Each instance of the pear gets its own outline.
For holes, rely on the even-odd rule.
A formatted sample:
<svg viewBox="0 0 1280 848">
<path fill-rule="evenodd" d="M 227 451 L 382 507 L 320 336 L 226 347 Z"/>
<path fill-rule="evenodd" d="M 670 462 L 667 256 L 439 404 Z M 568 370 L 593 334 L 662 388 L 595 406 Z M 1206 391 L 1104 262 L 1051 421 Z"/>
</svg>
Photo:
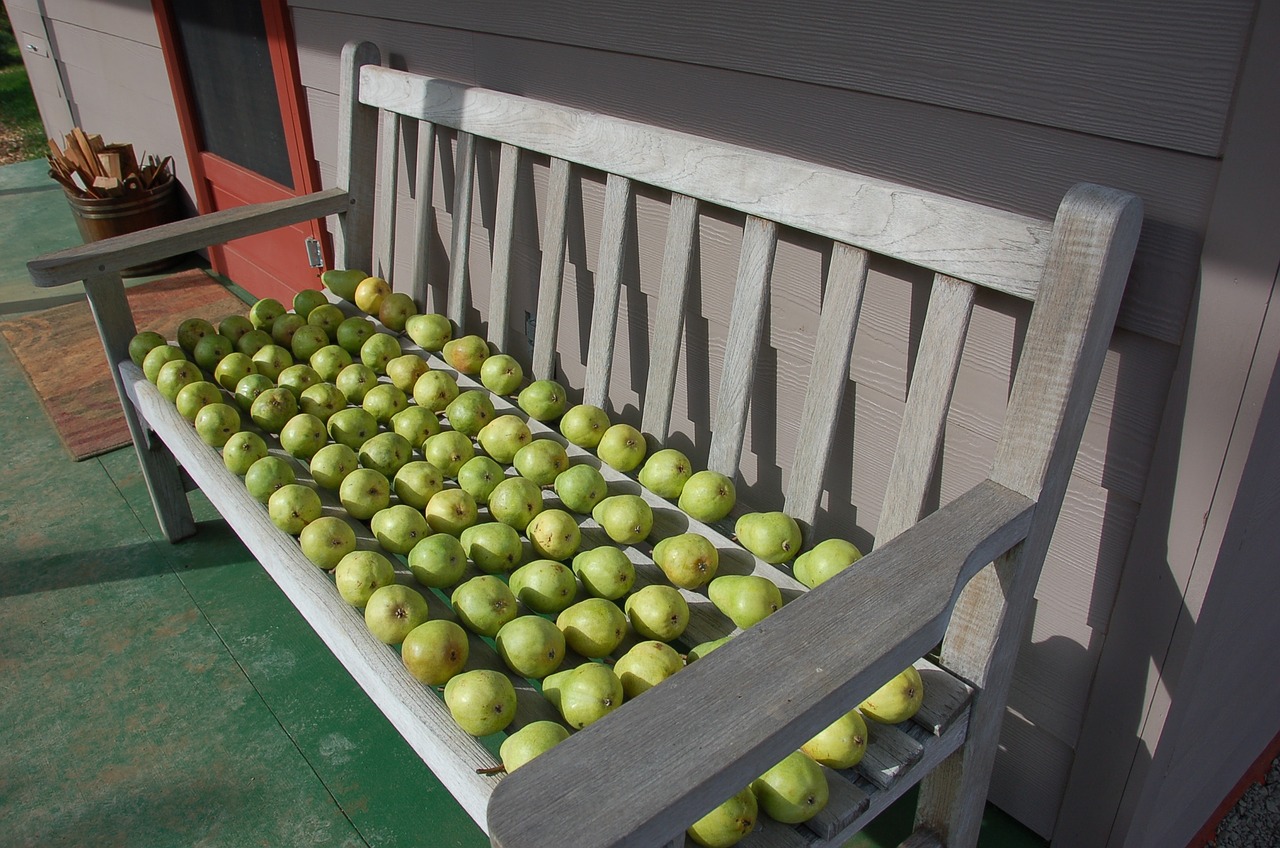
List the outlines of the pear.
<svg viewBox="0 0 1280 848">
<path fill-rule="evenodd" d="M 433 352 L 438 352 L 442 350 L 443 346 L 452 337 L 452 326 L 448 318 L 442 315 L 429 313 L 424 314 L 420 313 L 407 318 L 405 322 L 405 333 L 417 344 L 425 350 Z"/>
<path fill-rule="evenodd" d="M 688 828 L 687 834 L 694 843 L 705 848 L 727 848 L 736 844 L 755 829 L 759 811 L 757 799 L 748 786 L 719 805 Z"/>
<path fill-rule="evenodd" d="M 829 790 L 823 768 L 801 751 L 795 751 L 751 783 L 751 790 L 756 797 L 760 807 L 768 816 L 782 823 L 797 824 L 810 820 L 825 808 L 829 797 Z"/>
<path fill-rule="evenodd" d="M 523 419 L 513 414 L 505 414 L 494 418 L 478 432 L 477 439 L 482 449 L 498 463 L 511 464 L 517 452 L 530 443 L 532 436 L 530 429 Z"/>
<path fill-rule="evenodd" d="M 474 736 L 485 736 L 505 729 L 515 717 L 517 702 L 513 684 L 503 673 L 488 669 L 477 669 L 455 675 L 445 685 L 444 700 L 454 720 L 466 732 Z"/>
<path fill-rule="evenodd" d="M 548 422 L 560 417 L 565 412 L 566 396 L 564 386 L 553 380 L 544 379 L 535 381 L 523 389 L 517 397 L 518 406 L 531 417 L 542 422 Z"/>
<path fill-rule="evenodd" d="M 843 769 L 850 768 L 860 762 L 865 753 L 867 741 L 867 729 L 865 721 L 856 708 L 841 716 L 803 745 L 801 750 L 820 764 L 835 769 Z"/>
<path fill-rule="evenodd" d="M 473 375 L 479 374 L 484 361 L 488 357 L 490 352 L 487 342 L 482 338 L 476 335 L 466 335 L 459 338 L 449 340 L 443 343 L 441 351 L 445 360 L 454 368 L 462 374 Z"/>
<path fill-rule="evenodd" d="M 696 589 L 712 581 L 718 568 L 719 556 L 717 549 L 706 537 L 696 533 L 683 533 L 660 540 L 653 548 L 653 560 L 661 569 L 671 583 L 680 588 Z"/>
<path fill-rule="evenodd" d="M 708 595 L 713 604 L 734 622 L 737 627 L 744 629 L 749 628 L 780 608 L 783 602 L 780 591 L 776 585 L 764 577 L 756 575 L 724 575 L 713 580 L 708 588 Z"/>
<path fill-rule="evenodd" d="M 566 411 L 560 420 L 559 429 L 569 442 L 579 447 L 593 449 L 597 447 L 605 431 L 609 428 L 611 423 L 606 412 L 598 406 L 579 404 Z"/>
<path fill-rule="evenodd" d="M 464 668 L 469 655 L 469 643 L 466 632 L 455 622 L 443 619 L 433 619 L 420 624 L 407 635 L 401 647 L 401 658 L 407 670 L 422 683 L 433 686 L 444 685 Z"/>
<path fill-rule="evenodd" d="M 580 514 L 590 514 L 594 507 L 607 495 L 607 482 L 597 469 L 584 463 L 571 466 L 557 475 L 553 484 L 553 488 L 565 507 Z"/>
<path fill-rule="evenodd" d="M 575 729 L 580 729 L 600 719 L 621 705 L 624 698 L 624 690 L 621 682 L 612 669 L 602 663 L 588 662 L 572 670 L 554 687 L 558 694 L 558 707 L 566 722 Z"/>
<path fill-rule="evenodd" d="M 529 723 L 507 737 L 502 743 L 499 749 L 499 755 L 506 772 L 510 773 L 560 742 L 568 738 L 570 732 L 562 725 L 552 721 L 542 720 Z"/>
<path fill-rule="evenodd" d="M 654 452 L 645 462 L 638 475 L 638 481 L 648 489 L 661 497 L 671 500 L 679 497 L 686 483 L 693 473 L 691 462 L 686 455 L 677 450 L 668 448 Z"/>
<path fill-rule="evenodd" d="M 802 537 L 799 525 L 791 516 L 779 511 L 758 513 L 748 513 L 739 517 L 735 525 L 735 534 L 739 543 L 765 562 L 776 565 L 788 561 L 798 554 L 802 543 Z"/>
<path fill-rule="evenodd" d="M 563 633 L 549 620 L 536 615 L 524 615 L 509 621 L 500 628 L 495 638 L 496 647 L 503 660 L 512 671 L 526 678 L 540 679 L 555 671 L 564 659 L 566 643 Z"/>
<path fill-rule="evenodd" d="M 369 277 L 366 272 L 352 269 L 331 269 L 322 273 L 321 278 L 323 285 L 336 295 L 344 300 L 354 303 L 355 299 L 355 291 L 360 282 Z"/>
<path fill-rule="evenodd" d="M 543 614 L 558 614 L 575 602 L 577 591 L 577 584 L 573 571 L 563 563 L 548 559 L 536 559 L 519 568 L 509 576 L 509 587 L 519 600 L 535 612 Z"/>
<path fill-rule="evenodd" d="M 569 559 L 577 552 L 581 539 L 581 533 L 576 520 L 570 513 L 559 509 L 545 509 L 532 518 L 526 527 L 525 533 L 535 553 L 542 558 L 562 561 Z"/>
<path fill-rule="evenodd" d="M 674 587 L 652 583 L 629 596 L 624 603 L 624 609 L 634 630 L 645 639 L 669 642 L 681 636 L 688 624 L 690 612 L 687 601 Z"/>
<path fill-rule="evenodd" d="M 908 720 L 917 713 L 923 701 L 924 691 L 923 682 L 917 669 L 910 666 L 880 688 L 860 704 L 859 708 L 866 717 L 880 723 L 893 724 Z"/>
<path fill-rule="evenodd" d="M 678 500 L 678 507 L 695 519 L 706 522 L 717 521 L 729 514 L 736 502 L 736 489 L 732 480 L 725 475 L 711 470 L 703 470 L 695 473 L 686 481 Z"/>
<path fill-rule="evenodd" d="M 618 471 L 629 472 L 640 466 L 647 452 L 647 443 L 642 433 L 632 425 L 619 423 L 611 426 L 603 433 L 596 449 L 599 458 Z"/>
<path fill-rule="evenodd" d="M 578 553 L 572 561 L 573 570 L 588 592 L 592 596 L 613 600 L 623 597 L 634 585 L 636 574 L 634 565 L 622 550 L 612 545 L 604 545 Z"/>
<path fill-rule="evenodd" d="M 640 496 L 624 494 L 611 496 L 603 499 L 592 509 L 592 517 L 605 531 L 612 540 L 620 544 L 634 544 L 646 538 L 652 529 L 653 515 L 651 507 Z"/>
<path fill-rule="evenodd" d="M 452 429 L 473 438 L 495 417 L 495 409 L 488 393 L 482 390 L 468 390 L 461 393 L 446 405 L 444 412 Z"/>
<path fill-rule="evenodd" d="M 523 543 L 518 532 L 509 525 L 498 522 L 487 521 L 469 526 L 462 530 L 459 536 L 460 542 L 467 555 L 479 570 L 487 574 L 509 573 L 519 565 L 524 553 Z"/>
<path fill-rule="evenodd" d="M 469 630 L 480 635 L 493 637 L 508 622 L 516 617 L 518 609 L 517 600 L 506 583 L 491 574 L 474 577 L 455 588 L 450 601 L 462 624 Z"/>
<path fill-rule="evenodd" d="M 822 541 L 796 558 L 793 567 L 794 577 L 808 587 L 813 588 L 848 567 L 861 558 L 862 554 L 856 546 L 846 540 L 835 538 Z"/>
<path fill-rule="evenodd" d="M 727 643 L 734 636 L 731 634 L 720 638 L 703 642 L 691 648 L 686 656 L 686 662 L 691 663 L 707 655 Z"/>
<path fill-rule="evenodd" d="M 673 647 L 663 642 L 652 640 L 648 640 L 636 644 L 617 660 L 613 669 L 622 682 L 626 698 L 631 699 L 646 691 L 682 669 L 685 662 Z"/>
<path fill-rule="evenodd" d="M 563 445 L 551 438 L 537 438 L 522 447 L 514 454 L 512 463 L 519 474 L 540 486 L 551 486 L 559 474 L 568 469 L 569 460 Z"/>
<path fill-rule="evenodd" d="M 595 658 L 606 657 L 617 648 L 627 633 L 627 617 L 613 601 L 592 597 L 576 603 L 560 612 L 555 623 L 563 634 L 569 647 L 582 656 Z"/>
</svg>

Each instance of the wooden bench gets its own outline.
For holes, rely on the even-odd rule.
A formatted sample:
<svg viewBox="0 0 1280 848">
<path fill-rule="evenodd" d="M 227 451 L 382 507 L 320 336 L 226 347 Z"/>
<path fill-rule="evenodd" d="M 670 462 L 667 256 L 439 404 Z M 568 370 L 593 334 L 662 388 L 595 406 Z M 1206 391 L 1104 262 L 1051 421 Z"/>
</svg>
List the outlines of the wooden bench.
<svg viewBox="0 0 1280 848">
<path fill-rule="evenodd" d="M 828 774 L 832 800 L 821 816 L 797 828 L 762 819 L 748 845 L 839 845 L 912 785 L 922 784 L 912 845 L 972 845 L 976 840 L 1016 652 L 1083 428 L 1143 217 L 1137 197 L 1108 188 L 1081 184 L 1067 191 L 1054 222 L 1039 220 L 760 151 L 382 67 L 377 47 L 352 43 L 343 52 L 338 187 L 294 200 L 221 212 L 36 258 L 28 267 L 39 287 L 84 280 L 161 524 L 170 540 L 195 532 L 178 466 L 200 487 L 373 700 L 495 843 L 502 846 L 683 845 L 685 828 L 912 662 L 923 670 L 928 700 L 917 718 L 900 726 L 873 726 L 869 755 L 857 769 Z M 714 214 L 742 223 L 741 259 L 710 425 L 707 467 L 738 475 L 771 287 L 771 268 L 780 234 L 798 233 L 822 246 L 828 267 L 804 404 L 794 412 L 798 436 L 788 484 L 773 503 L 809 527 L 819 508 L 843 398 L 868 266 L 878 262 L 905 263 L 934 275 L 872 553 L 814 591 L 735 547 L 722 528 L 691 523 L 715 541 L 732 568 L 767 575 L 791 598 L 781 610 L 643 696 L 506 777 L 483 772 L 496 758 L 455 726 L 437 694 L 407 675 L 395 650 L 381 644 L 288 537 L 130 361 L 126 347 L 134 331 L 119 270 L 308 219 L 333 215 L 338 265 L 391 275 L 394 252 L 411 251 L 413 271 L 392 283 L 426 304 L 436 151 L 448 152 L 452 141 L 455 175 L 445 312 L 457 325 L 507 350 L 512 297 L 533 282 L 513 262 L 520 171 L 534 163 L 546 175 L 530 375 L 586 374 L 573 399 L 609 407 L 628 223 L 638 189 L 670 207 L 637 423 L 658 444 L 667 439 L 700 216 Z M 975 294 L 1034 301 L 988 479 L 924 517 Z M 586 356 L 557 343 L 571 180 L 584 172 L 606 183 Z M 486 311 L 475 321 L 468 266 L 487 259 L 470 248 L 476 146 L 499 150 Z M 413 244 L 396 244 L 397 151 L 405 146 L 414 180 Z M 690 643 L 734 630 L 700 592 L 685 592 L 692 608 Z M 691 524 L 675 507 L 645 491 L 658 516 L 653 540 Z M 556 715 L 528 682 L 521 680 L 518 723 Z M 643 544 L 629 549 L 643 580 L 661 579 Z M 473 663 L 502 667 L 489 645 L 473 638 Z M 635 480 L 603 466 L 612 491 L 640 491 Z M 452 615 L 442 599 L 427 592 L 434 615 Z M 590 453 L 570 448 L 574 461 L 591 461 Z M 584 535 L 601 532 L 584 519 Z"/>
</svg>

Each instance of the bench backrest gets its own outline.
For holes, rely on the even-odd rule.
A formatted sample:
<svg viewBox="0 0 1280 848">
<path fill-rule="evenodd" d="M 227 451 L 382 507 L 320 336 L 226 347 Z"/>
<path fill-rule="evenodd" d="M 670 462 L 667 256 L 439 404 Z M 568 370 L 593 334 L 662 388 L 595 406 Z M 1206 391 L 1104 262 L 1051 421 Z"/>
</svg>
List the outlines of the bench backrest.
<svg viewBox="0 0 1280 848">
<path fill-rule="evenodd" d="M 410 279 L 392 279 L 394 286 L 427 303 L 434 223 L 435 147 L 447 135 L 454 141 L 452 216 L 445 311 L 457 325 L 467 327 L 471 302 L 468 269 L 477 259 L 471 245 L 477 141 L 499 146 L 495 198 L 483 198 L 491 259 L 486 317 L 489 341 L 507 351 L 512 299 L 532 282 L 516 276 L 516 248 L 521 170 L 532 158 L 548 171 L 541 209 L 532 375 L 549 378 L 569 357 L 557 345 L 574 172 L 603 175 L 605 193 L 581 384 L 582 401 L 607 406 L 615 354 L 620 295 L 637 192 L 666 199 L 666 245 L 648 332 L 648 366 L 639 391 L 641 429 L 660 443 L 668 437 L 700 215 L 742 217 L 740 257 L 715 401 L 710 407 L 709 468 L 738 475 L 773 283 L 773 262 L 780 233 L 798 232 L 824 243 L 826 274 L 808 384 L 799 408 L 795 450 L 782 507 L 808 527 L 820 507 L 831 448 L 837 438 L 868 269 L 878 262 L 907 263 L 933 276 L 875 538 L 882 543 L 919 520 L 929 497 L 974 301 L 981 288 L 1033 303 L 989 478 L 1038 501 L 1037 526 L 1020 552 L 1018 587 L 996 568 L 960 602 L 953 622 L 956 671 L 981 685 L 990 673 L 991 653 L 1009 606 L 1024 606 L 1038 575 L 1087 414 L 1141 222 L 1141 203 L 1126 193 L 1086 184 L 1069 190 L 1053 223 L 798 160 L 629 121 L 381 67 L 376 48 L 364 43 L 346 49 L 338 183 L 352 194 L 352 209 L 341 221 L 337 246 L 341 264 L 389 275 L 406 231 L 414 234 Z M 413 219 L 407 228 L 398 219 L 400 169 L 412 175 Z"/>
</svg>

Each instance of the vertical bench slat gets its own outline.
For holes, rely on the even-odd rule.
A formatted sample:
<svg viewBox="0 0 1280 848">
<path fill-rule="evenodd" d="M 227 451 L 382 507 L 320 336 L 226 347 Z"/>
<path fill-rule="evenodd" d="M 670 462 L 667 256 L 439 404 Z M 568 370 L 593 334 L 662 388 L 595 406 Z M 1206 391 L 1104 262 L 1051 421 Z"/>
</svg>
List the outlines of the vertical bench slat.
<svg viewBox="0 0 1280 848">
<path fill-rule="evenodd" d="M 382 111 L 380 118 L 376 212 L 374 216 L 375 237 L 374 246 L 374 261 L 370 274 L 393 282 L 399 163 L 398 156 L 401 116 L 392 111 Z"/>
<path fill-rule="evenodd" d="M 667 439 L 684 321 L 684 315 L 696 244 L 698 217 L 698 201 L 688 196 L 672 193 L 661 278 L 655 313 L 646 390 L 643 399 L 643 413 L 641 430 L 661 443 Z"/>
<path fill-rule="evenodd" d="M 566 160 L 553 158 L 550 163 L 550 176 L 547 191 L 547 204 L 542 245 L 542 260 L 539 285 L 532 368 L 534 379 L 554 379 L 556 344 L 566 245 L 566 229 L 570 180 L 570 164 Z"/>
<path fill-rule="evenodd" d="M 976 289 L 973 284 L 939 274 L 935 276 L 898 440 L 891 467 L 882 512 L 876 532 L 876 544 L 880 545 L 899 534 L 919 520 L 935 471 L 952 394 L 961 359 Z"/>
<path fill-rule="evenodd" d="M 583 403 L 604 407 L 607 398 L 616 337 L 623 265 L 627 243 L 627 221 L 633 199 L 633 186 L 631 180 L 610 173 L 607 180 L 605 206 L 601 232 L 599 258 L 593 302 L 592 319 L 585 377 Z"/>
<path fill-rule="evenodd" d="M 736 478 L 745 435 L 751 390 L 756 374 L 756 362 L 768 304 L 768 291 L 777 240 L 777 223 L 752 216 L 747 218 L 722 370 L 714 428 L 707 464 L 708 469 Z"/>
<path fill-rule="evenodd" d="M 784 509 L 808 530 L 814 519 L 821 497 L 824 474 L 840 411 L 844 390 L 849 378 L 849 363 L 868 270 L 868 256 L 865 251 L 837 242 L 833 247 L 799 431 Z"/>
<path fill-rule="evenodd" d="M 414 196 L 415 204 L 414 235 L 410 294 L 420 309 L 429 310 L 433 305 L 427 305 L 428 277 L 430 262 L 430 247 L 434 240 L 435 215 L 433 207 L 435 151 L 435 125 L 427 121 L 418 121 Z"/>
<path fill-rule="evenodd" d="M 488 322 L 488 340 L 501 351 L 507 352 L 507 340 L 510 317 L 510 269 L 514 239 L 517 183 L 521 149 L 504 143 L 501 147 L 499 169 Z"/>
<path fill-rule="evenodd" d="M 343 46 L 341 66 L 343 96 L 339 100 L 338 160 L 336 164 L 336 185 L 347 191 L 351 200 L 351 207 L 346 213 L 338 216 L 338 226 L 334 233 L 335 261 L 344 269 L 368 269 L 372 267 L 373 209 L 375 182 L 377 126 L 377 109 L 359 103 L 358 94 L 360 73 L 363 66 L 380 63 L 380 53 L 376 46 L 367 42 Z"/>
<path fill-rule="evenodd" d="M 459 131 L 457 141 L 452 234 L 450 256 L 450 272 L 448 288 L 447 315 L 463 333 L 466 309 L 469 303 L 468 276 L 473 188 L 475 161 L 475 135 Z"/>
</svg>

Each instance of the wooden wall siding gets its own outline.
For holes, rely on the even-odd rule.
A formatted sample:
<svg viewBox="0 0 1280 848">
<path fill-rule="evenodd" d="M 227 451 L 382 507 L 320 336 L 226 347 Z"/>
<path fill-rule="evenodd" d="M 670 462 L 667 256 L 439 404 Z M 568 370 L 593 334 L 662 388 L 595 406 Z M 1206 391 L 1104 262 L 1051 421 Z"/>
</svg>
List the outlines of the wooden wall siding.
<svg viewBox="0 0 1280 848">
<path fill-rule="evenodd" d="M 72 130 L 74 123 L 62 80 L 56 50 L 56 44 L 49 34 L 35 0 L 5 0 L 5 7 L 22 55 L 30 84 L 48 133 L 59 139 Z"/>
<path fill-rule="evenodd" d="M 319 10 L 310 2 L 293 8 L 299 55 L 325 185 L 333 184 L 336 54 L 352 32 L 378 41 L 396 66 L 713 135 L 1050 217 L 1066 185 L 1080 178 L 1121 185 L 1144 196 L 1149 215 L 1134 272 L 1037 595 L 1038 605 L 1016 670 L 992 798 L 1044 835 L 1054 826 L 1132 530 L 1145 490 L 1151 451 L 1175 360 L 1217 165 L 1211 158 L 980 114 L 726 70 L 394 20 L 396 6 L 382 3 L 373 18 Z M 880 260 L 872 266 L 850 368 L 842 424 L 816 525 L 819 533 L 839 530 L 866 547 L 873 541 L 929 286 L 929 276 Z M 775 259 L 769 335 L 762 343 L 742 468 L 744 503 L 775 504 L 787 482 L 803 393 L 829 255 L 784 230 Z M 740 248 L 742 216 L 704 210 L 699 219 L 698 247 L 668 441 L 704 461 Z M 946 434 L 937 497 L 943 502 L 982 477 L 991 459 L 1026 314 L 1026 305 L 980 293 Z M 609 405 L 639 423 L 636 409 L 648 376 L 642 373 L 665 239 L 666 196 L 639 186 L 626 256 Z M 601 176 L 577 169 L 572 180 L 564 291 L 558 333 L 585 360 L 605 189 Z M 547 164 L 532 157 L 520 167 L 507 349 L 529 363 L 523 314 L 535 314 Z M 482 141 L 476 169 L 469 269 L 475 322 L 488 298 L 497 150 Z M 452 134 L 441 132 L 443 155 L 434 165 L 436 234 L 428 261 L 434 286 L 448 276 L 445 248 L 453 238 Z M 412 234 L 412 175 L 403 171 L 396 223 L 402 241 Z M 571 366 L 561 377 L 580 389 L 586 368 Z M 395 279 L 410 273 L 410 258 L 396 256 Z"/>
<path fill-rule="evenodd" d="M 1014 4 L 985 0 L 944 9 L 930 3 L 862 4 L 855 11 L 842 0 L 818 0 L 804 5 L 804 14 L 779 14 L 777 4 L 720 1 L 691 4 L 670 0 L 615 7 L 601 15 L 599 7 L 569 0 L 531 5 L 499 1 L 422 4 L 409 0 L 384 0 L 376 5 L 379 18 L 655 58 L 686 65 L 705 65 L 991 115 L 1210 156 L 1219 153 L 1231 92 L 1254 5 L 1246 0 L 1147 0 L 1116 4 L 1100 0 L 1054 4 Z M 309 8 L 345 13 L 351 6 L 337 0 L 306 0 Z M 803 44 L 803 50 L 778 49 L 788 44 Z"/>
</svg>

